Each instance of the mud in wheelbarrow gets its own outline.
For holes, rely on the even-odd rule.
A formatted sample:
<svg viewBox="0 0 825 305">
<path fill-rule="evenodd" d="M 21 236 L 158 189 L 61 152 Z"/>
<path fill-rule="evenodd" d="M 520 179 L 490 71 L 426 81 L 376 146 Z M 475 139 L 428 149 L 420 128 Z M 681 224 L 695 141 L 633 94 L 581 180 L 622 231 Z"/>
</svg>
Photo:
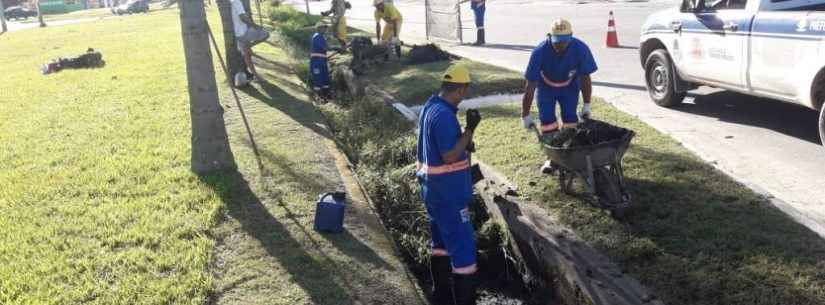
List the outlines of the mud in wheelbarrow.
<svg viewBox="0 0 825 305">
<path fill-rule="evenodd" d="M 592 205 L 609 210 L 612 216 L 619 219 L 623 218 L 627 209 L 630 205 L 631 197 L 625 185 L 622 164 L 622 159 L 636 133 L 631 130 L 615 126 L 605 122 L 591 119 L 583 122 L 574 130 L 563 131 L 552 138 L 541 134 L 536 131 L 540 144 L 548 158 L 558 171 L 558 177 L 560 188 L 565 194 L 574 195 L 573 182 L 578 177 L 583 183 L 584 193 L 580 194 Z"/>
</svg>

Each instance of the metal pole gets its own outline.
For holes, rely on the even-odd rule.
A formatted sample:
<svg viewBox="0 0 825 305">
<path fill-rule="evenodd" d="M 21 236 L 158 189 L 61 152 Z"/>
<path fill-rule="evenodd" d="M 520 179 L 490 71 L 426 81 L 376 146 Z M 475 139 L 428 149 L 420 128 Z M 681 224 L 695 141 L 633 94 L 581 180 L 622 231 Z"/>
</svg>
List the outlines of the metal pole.
<svg viewBox="0 0 825 305">
<path fill-rule="evenodd" d="M 309 0 L 305 0 L 306 8 L 306 14 L 310 14 Z"/>
<path fill-rule="evenodd" d="M 461 15 L 460 2 L 456 3 L 457 19 L 458 23 L 457 32 L 460 44 L 463 44 L 463 27 L 461 19 Z"/>
<path fill-rule="evenodd" d="M 0 33 L 4 33 L 8 30 L 5 18 L 5 10 L 3 0 L 0 0 L 0 27 L 2 28 L 0 32 Z"/>
<path fill-rule="evenodd" d="M 429 0 L 425 0 L 425 24 L 426 40 L 430 40 L 430 7 Z"/>
</svg>

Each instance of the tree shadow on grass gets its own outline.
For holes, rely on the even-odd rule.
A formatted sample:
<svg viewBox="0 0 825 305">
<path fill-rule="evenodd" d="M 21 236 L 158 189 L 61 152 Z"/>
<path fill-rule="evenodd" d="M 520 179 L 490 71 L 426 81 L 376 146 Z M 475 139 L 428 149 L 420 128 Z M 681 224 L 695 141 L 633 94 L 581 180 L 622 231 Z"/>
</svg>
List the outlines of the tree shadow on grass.
<svg viewBox="0 0 825 305">
<path fill-rule="evenodd" d="M 293 119 L 297 122 L 313 131 L 317 134 L 325 138 L 331 138 L 330 132 L 326 128 L 323 118 L 317 109 L 312 104 L 297 99 L 274 84 L 267 82 L 260 82 L 260 90 L 252 86 L 248 86 L 242 90 L 251 97 L 279 110 Z"/>
<path fill-rule="evenodd" d="M 666 303 L 681 304 L 821 304 L 825 299 L 821 289 L 825 288 L 825 275 L 821 271 L 825 264 L 825 242 L 815 233 L 797 222 L 762 198 L 696 158 L 656 150 L 634 144 L 631 148 L 631 157 L 625 163 L 628 187 L 633 197 L 633 206 L 626 224 L 634 237 L 650 240 L 658 250 L 651 252 L 642 251 L 624 256 L 628 266 L 646 264 L 654 261 L 668 270 L 668 274 L 649 274 L 646 283 L 656 287 L 679 285 L 679 289 L 666 288 L 671 292 Z M 656 179 L 635 177 L 627 170 L 637 166 L 647 173 L 670 173 Z"/>
<path fill-rule="evenodd" d="M 558 189 L 556 180 L 550 179 L 536 187 L 525 187 L 531 198 L 541 198 L 542 206 L 550 210 L 592 244 L 599 248 L 646 285 L 654 289 L 666 304 L 681 305 L 711 304 L 716 305 L 743 304 L 769 305 L 780 304 L 825 304 L 825 240 L 772 205 L 769 201 L 674 144 L 666 144 L 665 136 L 651 132 L 638 135 L 625 156 L 623 164 L 627 186 L 633 199 L 625 221 L 617 222 L 587 206 L 585 202 L 563 194 Z M 508 107 L 491 107 L 481 111 L 484 118 L 516 120 L 518 116 L 515 109 Z M 480 151 L 493 148 L 483 142 L 477 142 Z M 503 162 L 520 163 L 518 159 Z M 511 135 L 496 134 L 497 138 Z"/>
<path fill-rule="evenodd" d="M 270 256 L 278 260 L 281 266 L 290 273 L 290 281 L 294 282 L 304 290 L 315 304 L 349 304 L 353 302 L 353 297 L 348 293 L 352 290 L 347 286 L 329 270 L 331 261 L 325 262 L 320 261 L 304 250 L 304 245 L 293 238 L 291 233 L 287 226 L 275 218 L 267 207 L 252 190 L 242 174 L 236 171 L 229 171 L 199 177 L 201 181 L 215 191 L 225 204 L 227 214 L 238 221 L 245 232 L 260 242 Z"/>
</svg>

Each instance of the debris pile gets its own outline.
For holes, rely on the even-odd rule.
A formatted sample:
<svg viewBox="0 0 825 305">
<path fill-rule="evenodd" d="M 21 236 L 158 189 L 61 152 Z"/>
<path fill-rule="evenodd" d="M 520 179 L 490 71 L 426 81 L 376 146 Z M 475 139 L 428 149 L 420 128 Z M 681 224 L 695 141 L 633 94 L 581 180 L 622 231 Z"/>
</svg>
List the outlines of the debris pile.
<svg viewBox="0 0 825 305">
<path fill-rule="evenodd" d="M 350 68 L 355 75 L 364 75 L 369 68 L 377 65 L 381 62 L 387 61 L 386 56 L 388 53 L 388 49 L 386 46 L 378 45 L 374 45 L 368 37 L 359 36 L 353 38 L 350 44 L 352 52 L 352 60 L 350 64 Z"/>
<path fill-rule="evenodd" d="M 420 45 L 414 45 L 411 49 L 409 53 L 409 64 L 421 64 L 433 62 L 449 60 L 451 56 L 446 52 L 442 50 L 436 45 L 431 43 L 432 44 Z"/>
<path fill-rule="evenodd" d="M 568 128 L 554 134 L 547 134 L 542 136 L 542 142 L 554 147 L 568 148 L 575 147 L 591 146 L 624 138 L 630 132 L 627 129 L 615 126 L 601 121 L 590 119 L 580 123 L 576 128 Z"/>
<path fill-rule="evenodd" d="M 103 67 L 105 63 L 100 52 L 98 52 L 91 48 L 89 48 L 85 53 L 75 57 L 60 58 L 54 59 L 50 62 L 41 66 L 41 74 L 48 74 L 58 72 L 63 69 L 69 68 L 74 69 Z"/>
</svg>

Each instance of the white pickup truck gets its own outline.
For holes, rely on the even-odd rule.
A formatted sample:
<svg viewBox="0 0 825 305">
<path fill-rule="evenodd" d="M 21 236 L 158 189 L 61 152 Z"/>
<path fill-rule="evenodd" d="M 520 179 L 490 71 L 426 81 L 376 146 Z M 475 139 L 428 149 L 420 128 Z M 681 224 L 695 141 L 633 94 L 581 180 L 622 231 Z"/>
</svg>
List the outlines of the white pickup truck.
<svg viewBox="0 0 825 305">
<path fill-rule="evenodd" d="M 648 17 L 642 28 L 640 51 L 641 61 L 644 68 L 648 90 L 653 101 L 660 106 L 671 107 L 680 104 L 688 91 L 703 85 L 726 89 L 751 95 L 804 105 L 819 112 L 819 133 L 825 145 L 825 39 L 825 0 L 684 0 L 680 7 L 658 12 Z"/>
</svg>

